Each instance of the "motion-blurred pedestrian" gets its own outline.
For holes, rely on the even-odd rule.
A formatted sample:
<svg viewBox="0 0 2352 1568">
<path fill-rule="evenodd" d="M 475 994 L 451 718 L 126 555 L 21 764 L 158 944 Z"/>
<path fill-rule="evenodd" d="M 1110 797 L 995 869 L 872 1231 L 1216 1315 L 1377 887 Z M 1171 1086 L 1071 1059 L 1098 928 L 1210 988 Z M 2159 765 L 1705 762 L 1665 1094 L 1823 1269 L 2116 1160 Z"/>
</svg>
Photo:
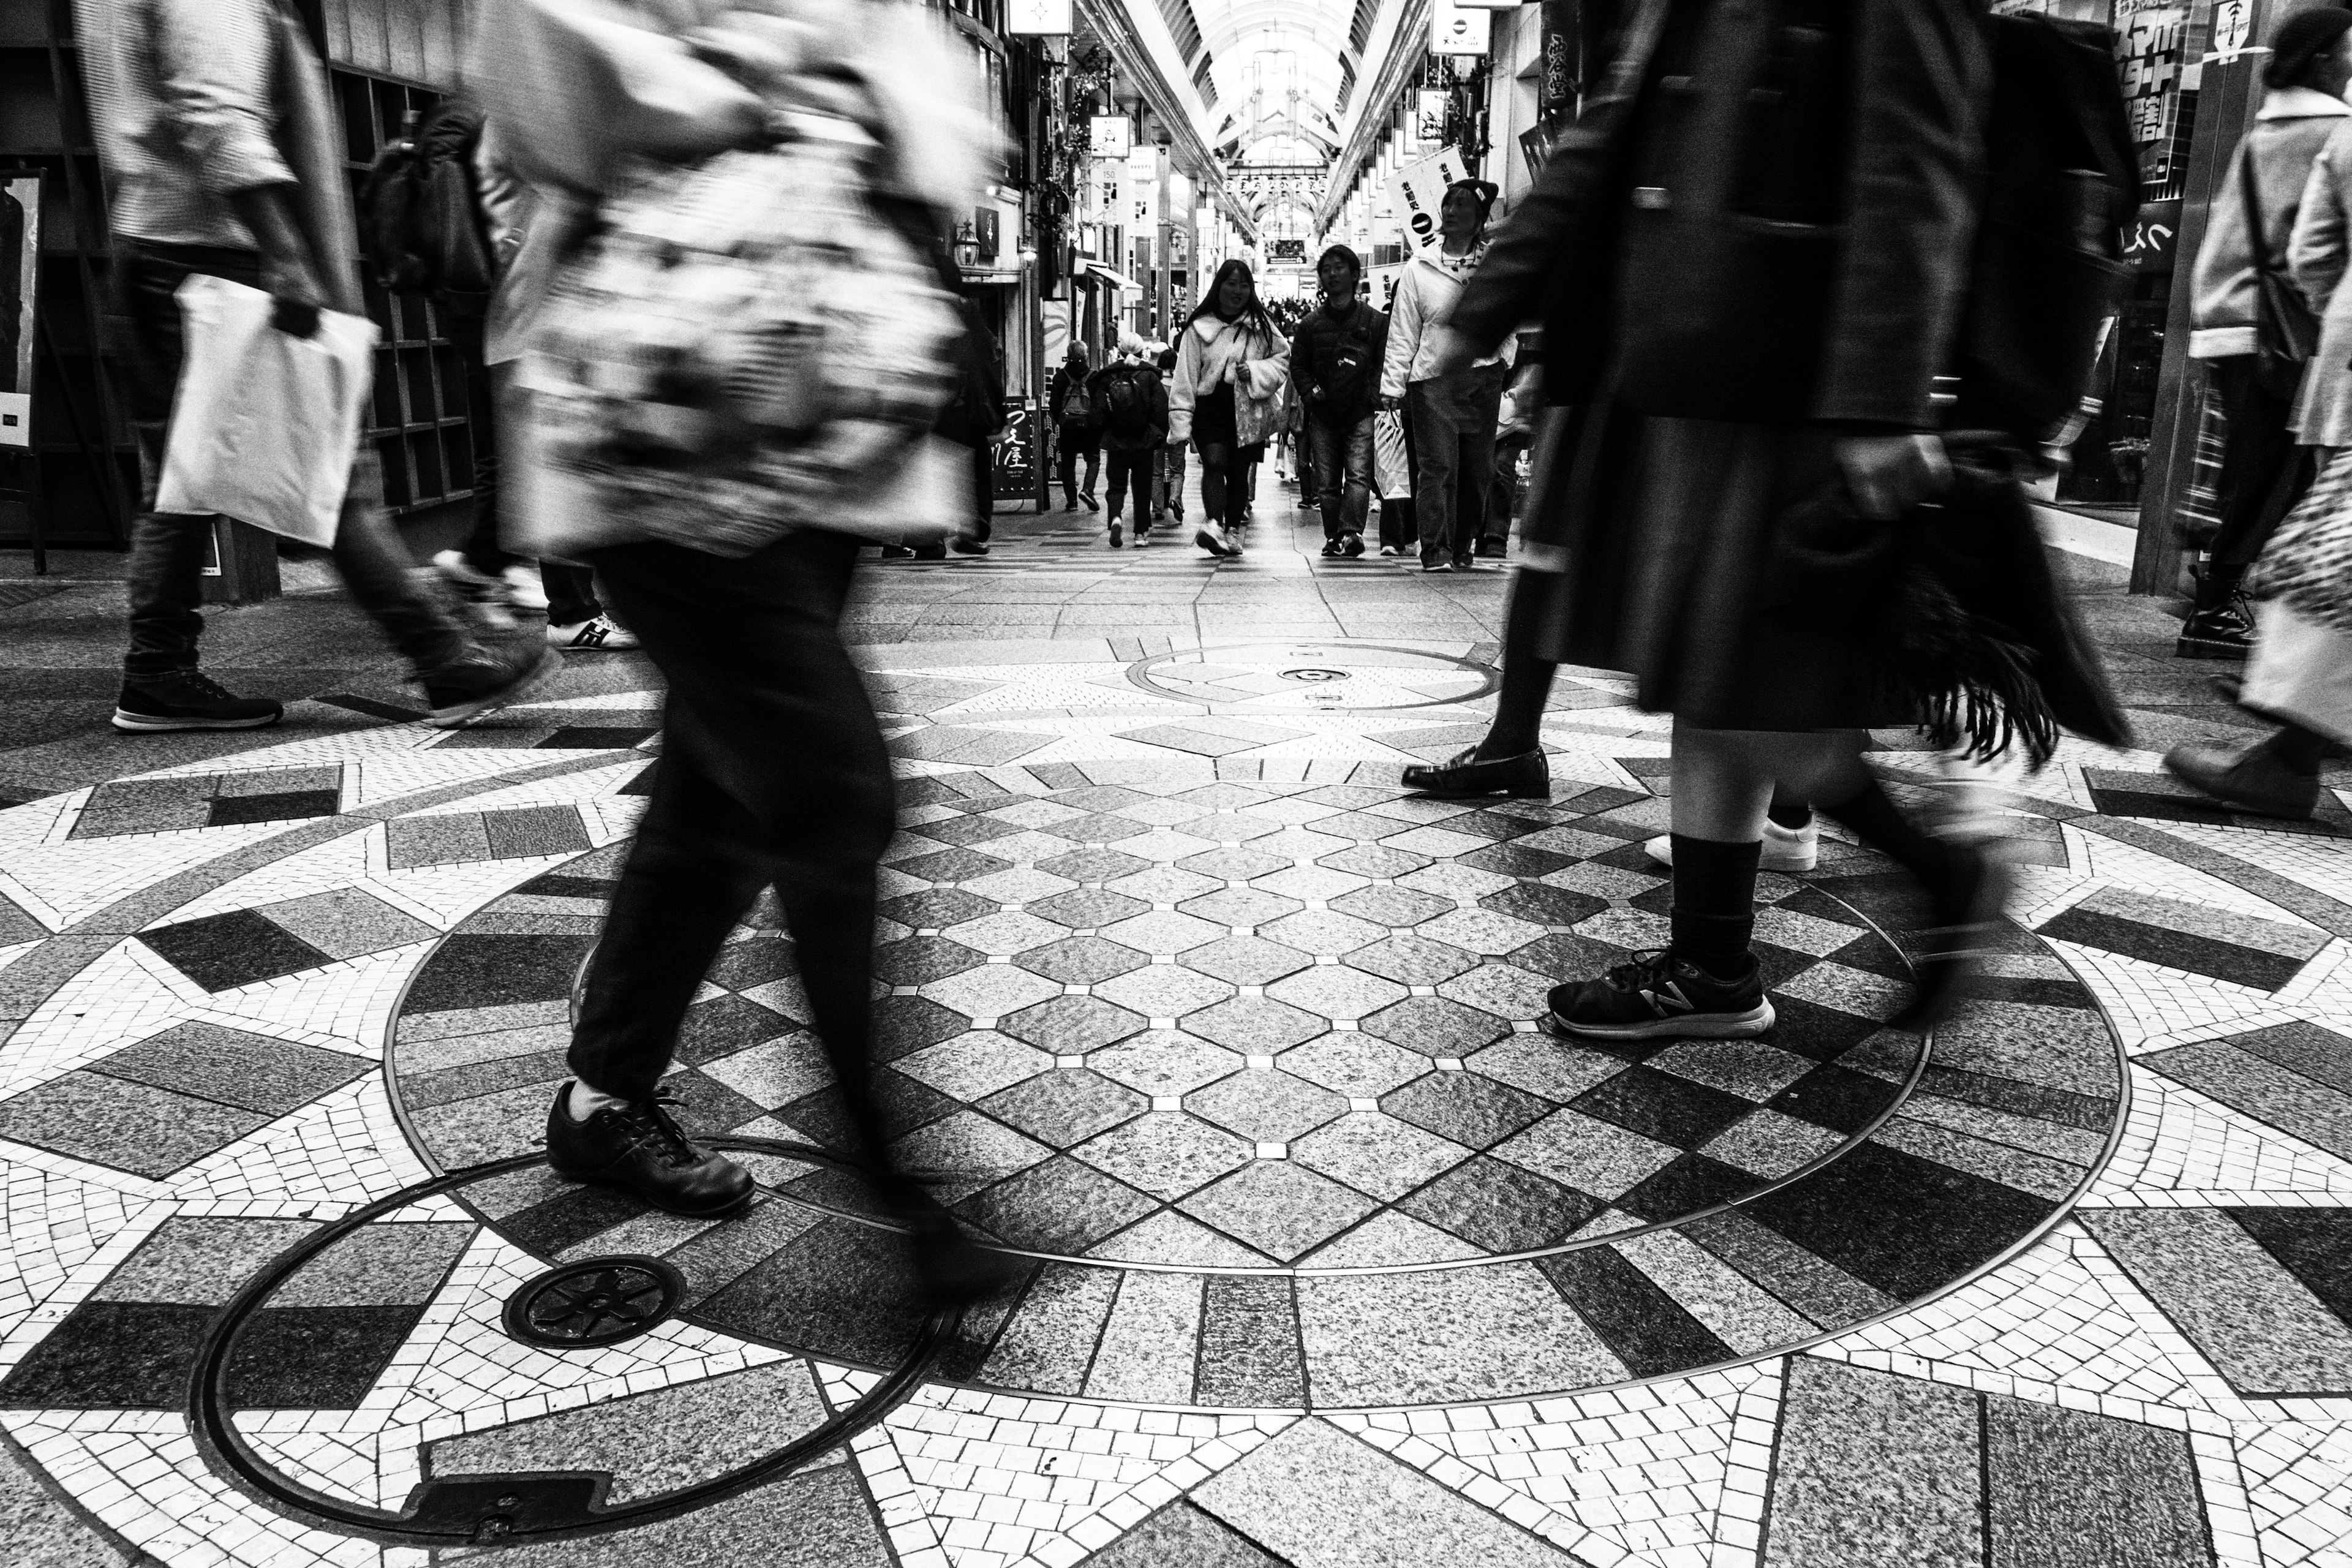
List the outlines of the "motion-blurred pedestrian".
<svg viewBox="0 0 2352 1568">
<path fill-rule="evenodd" d="M 1412 427 L 1416 467 L 1414 489 L 1422 571 L 1472 571 L 1475 547 L 1485 524 L 1501 397 L 1509 371 L 1511 345 L 1507 338 L 1465 364 L 1441 367 L 1436 357 L 1444 329 L 1467 280 L 1486 255 L 1485 228 L 1497 189 L 1485 181 L 1466 180 L 1449 185 L 1439 207 L 1439 245 L 1416 251 L 1399 279 L 1391 310 L 1381 384 L 1381 406 L 1402 409 Z"/>
</svg>

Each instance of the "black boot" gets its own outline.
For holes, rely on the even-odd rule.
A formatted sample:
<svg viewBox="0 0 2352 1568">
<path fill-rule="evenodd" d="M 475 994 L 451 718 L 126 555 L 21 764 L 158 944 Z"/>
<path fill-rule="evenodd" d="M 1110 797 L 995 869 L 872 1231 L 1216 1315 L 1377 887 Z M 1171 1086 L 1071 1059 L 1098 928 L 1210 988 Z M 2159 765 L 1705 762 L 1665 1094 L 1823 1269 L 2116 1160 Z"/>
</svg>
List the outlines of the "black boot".
<svg viewBox="0 0 2352 1568">
<path fill-rule="evenodd" d="M 2176 644 L 2176 657 L 2194 658 L 2244 660 L 2249 655 L 2254 636 L 2252 612 L 2241 590 L 2242 570 L 2208 565 L 2200 580 L 2195 607 L 2185 620 Z"/>
<path fill-rule="evenodd" d="M 1414 764 L 1402 771 L 1402 783 L 1406 787 L 1436 798 L 1473 798 L 1499 795 L 1516 798 L 1549 798 L 1551 793 L 1547 756 L 1540 748 L 1517 755 L 1485 761 L 1477 760 L 1475 747 L 1464 751 L 1442 764 Z"/>
<path fill-rule="evenodd" d="M 561 1085 L 549 1116 L 546 1142 L 550 1169 L 568 1179 L 607 1185 L 668 1212 L 692 1217 L 714 1217 L 732 1212 L 751 1199 L 755 1185 L 748 1171 L 722 1155 L 693 1145 L 668 1110 L 676 1101 L 667 1095 L 645 1101 L 623 1101 L 603 1106 L 583 1121 L 572 1118 L 567 1107 L 572 1082 Z"/>
</svg>

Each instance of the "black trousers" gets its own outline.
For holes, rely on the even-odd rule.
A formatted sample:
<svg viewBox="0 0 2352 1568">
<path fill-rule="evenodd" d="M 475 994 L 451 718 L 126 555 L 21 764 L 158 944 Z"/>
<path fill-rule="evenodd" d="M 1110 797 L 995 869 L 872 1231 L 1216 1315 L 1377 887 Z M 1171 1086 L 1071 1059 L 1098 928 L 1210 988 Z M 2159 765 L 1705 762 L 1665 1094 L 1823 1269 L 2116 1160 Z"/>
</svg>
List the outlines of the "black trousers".
<svg viewBox="0 0 2352 1568">
<path fill-rule="evenodd" d="M 1081 494 L 1092 496 L 1097 479 L 1100 461 L 1100 448 L 1096 437 L 1081 430 L 1063 430 L 1056 433 L 1059 476 L 1066 505 L 1075 504 L 1076 498 Z M 1086 460 L 1083 487 L 1077 481 L 1077 465 L 1081 456 Z"/>
<path fill-rule="evenodd" d="M 887 1141 L 869 1079 L 877 868 L 895 829 L 894 787 L 888 757 L 864 686 L 837 630 L 858 542 L 851 536 L 800 531 L 744 560 L 729 560 L 656 542 L 595 551 L 593 563 L 605 593 L 667 681 L 663 751 L 653 789 L 586 977 L 568 1063 L 593 1089 L 629 1099 L 649 1097 L 667 1070 L 687 1008 L 728 936 L 765 886 L 776 889 L 809 1004 L 806 1023 L 822 1039 L 861 1150 L 845 1152 L 880 1158 Z"/>
<path fill-rule="evenodd" d="M 2268 393 L 2258 384 L 2256 355 L 2242 355 L 2207 362 L 2228 421 L 2220 478 L 2221 523 L 2210 548 L 2210 562 L 2234 578 L 2254 562 L 2278 525 L 2312 484 L 2315 471 L 2313 448 L 2298 447 L 2287 426 L 2293 405 Z"/>
<path fill-rule="evenodd" d="M 261 260 L 256 252 L 229 248 L 158 244 L 125 238 L 115 244 L 106 330 L 115 376 L 131 416 L 142 472 L 142 506 L 132 526 L 128 578 L 129 642 L 123 673 L 132 680 L 197 668 L 203 618 L 200 609 L 202 570 L 216 521 L 212 515 L 163 513 L 155 510 L 168 430 L 184 358 L 183 318 L 174 292 L 189 276 L 201 273 L 258 288 Z M 464 655 L 472 645 L 467 629 L 420 587 L 412 556 L 383 510 L 382 473 L 377 453 L 362 441 L 339 521 L 331 554 L 349 591 L 420 678 Z"/>
<path fill-rule="evenodd" d="M 971 449 L 971 454 L 974 513 L 968 533 L 969 538 L 984 542 L 991 539 L 995 500 L 996 447 L 984 440 Z"/>
<path fill-rule="evenodd" d="M 1147 530 L 1151 524 L 1150 498 L 1153 461 L 1152 449 L 1124 450 L 1113 448 L 1107 451 L 1108 478 L 1105 501 L 1109 516 L 1129 515 L 1138 530 Z M 1131 512 L 1124 506 L 1122 497 L 1132 496 Z"/>
<path fill-rule="evenodd" d="M 468 564 L 494 577 L 520 558 L 500 544 L 501 491 L 497 414 L 520 362 L 490 365 L 483 361 L 483 328 L 480 321 L 463 318 L 448 318 L 452 333 L 467 360 L 467 393 L 473 447 L 474 524 L 463 550 Z M 570 626 L 595 618 L 604 610 L 594 593 L 593 573 L 585 568 L 548 560 L 540 563 L 541 580 L 549 600 L 547 615 L 551 625 Z"/>
</svg>

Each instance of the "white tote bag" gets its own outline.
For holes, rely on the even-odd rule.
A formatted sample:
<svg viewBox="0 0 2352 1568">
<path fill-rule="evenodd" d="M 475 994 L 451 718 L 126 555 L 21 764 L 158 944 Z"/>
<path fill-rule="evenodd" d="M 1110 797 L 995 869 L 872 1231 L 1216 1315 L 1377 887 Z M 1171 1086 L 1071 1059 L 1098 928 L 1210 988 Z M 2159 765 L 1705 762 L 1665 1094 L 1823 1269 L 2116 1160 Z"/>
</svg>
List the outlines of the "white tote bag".
<svg viewBox="0 0 2352 1568">
<path fill-rule="evenodd" d="M 1413 495 L 1412 473 L 1402 414 L 1383 411 L 1374 417 L 1374 454 L 1375 487 L 1382 500 L 1410 500 Z"/>
<path fill-rule="evenodd" d="M 166 441 L 156 510 L 166 513 L 226 515 L 289 538 L 321 546 L 332 545 L 358 446 L 362 407 L 370 393 L 377 328 L 365 318 L 322 310 L 315 335 L 299 340 L 271 326 L 275 301 L 264 291 L 209 275 L 192 275 L 177 291 L 184 325 L 184 359 Z"/>
</svg>

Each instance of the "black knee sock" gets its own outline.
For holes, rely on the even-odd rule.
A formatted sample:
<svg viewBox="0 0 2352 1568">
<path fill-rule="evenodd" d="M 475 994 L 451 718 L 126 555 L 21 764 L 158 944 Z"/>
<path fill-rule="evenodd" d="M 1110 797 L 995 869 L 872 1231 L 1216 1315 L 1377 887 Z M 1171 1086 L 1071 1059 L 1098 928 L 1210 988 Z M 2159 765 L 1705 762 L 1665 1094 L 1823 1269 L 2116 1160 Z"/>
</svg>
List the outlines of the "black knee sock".
<svg viewBox="0 0 2352 1568">
<path fill-rule="evenodd" d="M 2329 744 L 2327 737 L 2289 722 L 2262 744 L 2262 749 L 2269 752 L 2292 773 L 2300 776 L 2315 776 Z"/>
<path fill-rule="evenodd" d="M 1792 830 L 1801 829 L 1811 822 L 1812 813 L 1810 804 L 1776 788 L 1768 809 L 1768 819 L 1777 826 Z"/>
<path fill-rule="evenodd" d="M 1761 847 L 1759 842 L 1728 843 L 1675 835 L 1671 838 L 1673 867 L 1672 951 L 1719 977 L 1740 970 L 1747 957 L 1754 926 L 1754 894 Z"/>
<path fill-rule="evenodd" d="M 1887 795 L 1874 776 L 1848 801 L 1817 804 L 1822 814 L 1853 832 L 1866 846 L 1885 853 L 1932 889 L 1940 889 L 1951 877 L 1953 858 L 1952 847 L 1923 832 Z"/>
<path fill-rule="evenodd" d="M 1476 748 L 1479 761 L 1521 755 L 1540 747 L 1540 721 L 1546 709 L 1557 666 L 1529 652 L 1507 646 L 1503 657 L 1502 678 L 1496 715 L 1487 735 Z"/>
</svg>

